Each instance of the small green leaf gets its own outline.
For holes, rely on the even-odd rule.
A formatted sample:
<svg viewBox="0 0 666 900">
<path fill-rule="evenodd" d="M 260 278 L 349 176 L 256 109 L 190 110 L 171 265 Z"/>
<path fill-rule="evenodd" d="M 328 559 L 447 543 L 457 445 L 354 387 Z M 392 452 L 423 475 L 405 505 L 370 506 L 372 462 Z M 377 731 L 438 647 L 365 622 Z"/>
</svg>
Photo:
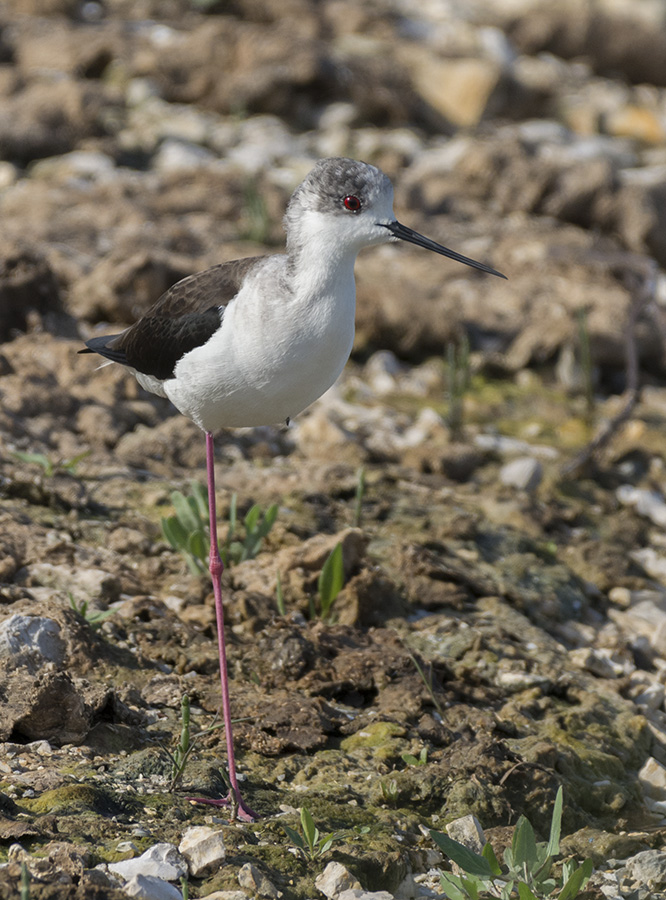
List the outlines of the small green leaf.
<svg viewBox="0 0 666 900">
<path fill-rule="evenodd" d="M 547 856 L 554 857 L 559 855 L 560 849 L 559 843 L 560 839 L 561 824 L 563 801 L 563 790 L 560 785 L 557 792 L 551 820 L 550 834 L 547 849 Z"/>
<path fill-rule="evenodd" d="M 487 842 L 482 851 L 482 856 L 488 861 L 493 875 L 497 876 L 501 875 L 502 870 L 490 842 Z"/>
<path fill-rule="evenodd" d="M 592 874 L 593 868 L 592 860 L 588 859 L 583 862 L 580 868 L 576 869 L 566 882 L 563 888 L 558 895 L 557 900 L 573 900 Z"/>
<path fill-rule="evenodd" d="M 297 848 L 301 850 L 305 851 L 306 847 L 305 843 L 300 835 L 295 830 L 288 826 L 284 824 L 280 825 Z"/>
<path fill-rule="evenodd" d="M 537 851 L 535 834 L 530 822 L 524 816 L 520 816 L 515 829 L 512 841 L 512 850 L 515 867 L 523 872 L 532 870 L 537 862 Z"/>
<path fill-rule="evenodd" d="M 208 543 L 203 532 L 201 531 L 191 532 L 189 536 L 188 547 L 189 552 L 202 563 L 202 569 L 204 568 L 203 564 L 207 559 L 209 550 L 207 545 Z"/>
<path fill-rule="evenodd" d="M 316 839 L 318 835 L 318 831 L 316 827 L 309 811 L 306 807 L 302 807 L 300 811 L 301 824 L 304 836 L 311 851 L 313 849 L 316 843 Z"/>
<path fill-rule="evenodd" d="M 467 874 L 480 876 L 487 879 L 492 878 L 493 874 L 490 864 L 486 858 L 470 850 L 462 844 L 441 833 L 431 830 L 430 835 L 433 840 L 446 855 L 464 870 Z"/>
<path fill-rule="evenodd" d="M 342 544 L 338 543 L 326 559 L 318 580 L 318 590 L 320 601 L 322 619 L 326 619 L 333 604 L 344 584 L 344 573 Z"/>
<path fill-rule="evenodd" d="M 197 505 L 200 517 L 204 522 L 209 518 L 209 507 L 207 490 L 199 483 L 194 480 L 191 484 L 192 495 Z"/>
<path fill-rule="evenodd" d="M 261 508 L 258 504 L 254 504 L 247 513 L 244 520 L 244 524 L 247 532 L 251 532 L 255 529 L 261 513 Z"/>
<path fill-rule="evenodd" d="M 171 495 L 172 503 L 175 509 L 177 518 L 182 526 L 188 533 L 197 530 L 201 525 L 200 521 L 188 500 L 180 491 L 174 491 Z"/>
<path fill-rule="evenodd" d="M 440 884 L 441 888 L 448 900 L 469 900 L 469 895 L 463 891 L 463 884 L 459 877 L 447 872 L 440 872 Z"/>
<path fill-rule="evenodd" d="M 411 754 L 405 752 L 401 754 L 401 757 L 406 764 L 410 766 L 419 766 L 419 761 L 416 757 Z"/>
<path fill-rule="evenodd" d="M 520 900 L 539 900 L 529 887 L 529 886 L 524 883 L 519 883 L 517 887 Z"/>
</svg>

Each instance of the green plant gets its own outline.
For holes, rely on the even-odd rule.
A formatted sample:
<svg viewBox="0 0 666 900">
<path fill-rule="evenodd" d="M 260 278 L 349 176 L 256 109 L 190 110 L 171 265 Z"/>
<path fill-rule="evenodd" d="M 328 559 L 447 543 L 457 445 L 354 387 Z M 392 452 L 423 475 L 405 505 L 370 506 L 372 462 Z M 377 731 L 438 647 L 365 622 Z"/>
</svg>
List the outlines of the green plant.
<svg viewBox="0 0 666 900">
<path fill-rule="evenodd" d="M 352 521 L 353 527 L 359 527 L 361 522 L 363 498 L 364 498 L 366 487 L 366 471 L 364 466 L 361 466 L 357 472 L 357 482 L 356 487 L 354 512 Z"/>
<path fill-rule="evenodd" d="M 469 343 L 467 335 L 464 331 L 458 345 L 451 341 L 447 345 L 447 378 L 449 407 L 446 421 L 453 436 L 459 435 L 462 430 L 464 417 L 464 395 L 469 389 L 471 378 L 470 374 Z"/>
<path fill-rule="evenodd" d="M 208 517 L 208 500 L 206 490 L 196 482 L 191 483 L 191 496 L 186 496 L 179 491 L 171 492 L 171 498 L 176 514 L 161 519 L 162 534 L 172 548 L 177 550 L 185 557 L 189 570 L 196 575 L 206 571 L 209 549 L 209 541 L 206 530 Z"/>
<path fill-rule="evenodd" d="M 25 861 L 21 861 L 21 868 L 20 893 L 20 900 L 30 900 L 30 873 Z"/>
<path fill-rule="evenodd" d="M 181 877 L 180 882 L 181 888 L 182 900 L 189 900 L 189 879 L 185 875 Z"/>
<path fill-rule="evenodd" d="M 552 815 L 548 842 L 537 842 L 533 828 L 525 816 L 521 816 L 515 826 L 511 846 L 504 851 L 504 866 L 500 865 L 490 844 L 486 843 L 480 855 L 444 834 L 430 830 L 431 837 L 442 851 L 463 871 L 464 875 L 441 872 L 441 889 L 449 900 L 480 900 L 486 896 L 508 900 L 516 897 L 520 900 L 573 900 L 589 879 L 593 868 L 591 859 L 585 860 L 579 868 L 574 861 L 564 861 L 559 877 L 553 873 L 554 858 L 560 854 L 560 837 L 563 795 L 561 786 L 557 793 Z"/>
<path fill-rule="evenodd" d="M 380 780 L 380 786 L 384 802 L 392 806 L 396 806 L 398 795 L 398 787 L 396 779 L 391 779 L 389 780 Z"/>
<path fill-rule="evenodd" d="M 304 857 L 312 860 L 318 858 L 329 850 L 334 842 L 342 836 L 344 832 L 334 832 L 322 836 L 315 824 L 309 811 L 306 807 L 301 807 L 300 812 L 301 833 L 284 824 L 282 826 L 288 836 Z M 359 834 L 365 834 L 370 830 L 368 825 L 355 830 Z"/>
<path fill-rule="evenodd" d="M 433 673 L 432 664 L 429 664 L 427 676 L 424 669 L 414 655 L 407 649 L 408 654 L 424 684 L 434 706 L 440 716 L 444 717 L 444 711 L 435 694 L 433 682 Z"/>
<path fill-rule="evenodd" d="M 52 477 L 58 470 L 67 471 L 70 475 L 75 476 L 78 465 L 81 461 L 90 455 L 91 451 L 87 450 L 70 458 L 66 459 L 53 460 L 44 453 L 36 452 L 13 451 L 11 455 L 20 461 L 39 465 L 43 470 L 46 477 Z"/>
<path fill-rule="evenodd" d="M 318 579 L 318 593 L 321 617 L 323 621 L 328 621 L 332 606 L 341 590 L 344 584 L 344 569 L 342 544 L 338 542 L 327 558 Z"/>
<path fill-rule="evenodd" d="M 236 539 L 237 515 L 237 496 L 234 492 L 231 499 L 227 537 L 220 551 L 223 562 L 226 566 L 234 565 L 255 557 L 259 551 L 264 539 L 270 532 L 276 520 L 279 509 L 278 504 L 272 504 L 264 513 L 258 503 L 254 504 L 245 516 L 243 522 L 246 537 L 241 541 Z"/>
<path fill-rule="evenodd" d="M 169 544 L 185 557 L 188 567 L 193 574 L 203 574 L 207 568 L 210 544 L 207 530 L 209 514 L 207 491 L 200 484 L 192 481 L 190 497 L 178 491 L 172 492 L 171 497 L 176 515 L 161 518 L 162 534 Z M 231 496 L 227 536 L 219 551 L 225 566 L 230 566 L 255 557 L 259 551 L 263 541 L 273 526 L 278 513 L 278 504 L 271 505 L 264 514 L 258 504 L 253 505 L 243 520 L 245 535 L 242 541 L 236 539 L 237 517 L 237 494 Z"/>
<path fill-rule="evenodd" d="M 179 742 L 174 752 L 171 756 L 172 764 L 172 774 L 170 790 L 174 790 L 184 771 L 189 756 L 195 744 L 191 741 L 190 722 L 190 709 L 189 696 L 185 693 L 181 699 L 181 732 Z"/>
<path fill-rule="evenodd" d="M 406 764 L 410 766 L 425 766 L 427 763 L 427 759 L 428 753 L 427 748 L 423 745 L 418 757 L 406 752 L 401 754 L 401 757 Z"/>
<path fill-rule="evenodd" d="M 114 608 L 103 610 L 94 609 L 89 609 L 89 604 L 87 600 L 81 600 L 78 604 L 72 593 L 68 591 L 68 596 L 71 608 L 85 619 L 85 620 L 93 629 L 97 630 L 105 620 L 116 612 Z"/>
</svg>

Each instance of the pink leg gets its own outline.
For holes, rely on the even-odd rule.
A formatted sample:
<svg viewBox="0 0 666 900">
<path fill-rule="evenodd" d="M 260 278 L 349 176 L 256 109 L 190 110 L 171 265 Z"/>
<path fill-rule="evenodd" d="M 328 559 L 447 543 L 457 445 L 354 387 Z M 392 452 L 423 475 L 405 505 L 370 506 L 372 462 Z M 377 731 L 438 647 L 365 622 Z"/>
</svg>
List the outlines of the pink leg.
<svg viewBox="0 0 666 900">
<path fill-rule="evenodd" d="M 228 771 L 231 788 L 229 797 L 217 800 L 205 798 L 189 798 L 201 803 L 217 806 L 229 805 L 237 808 L 237 816 L 244 821 L 254 821 L 258 816 L 243 801 L 237 781 L 234 751 L 227 671 L 221 579 L 223 564 L 219 553 L 217 535 L 214 464 L 214 451 L 213 434 L 206 432 L 207 477 L 210 523 L 210 548 L 209 567 L 213 584 L 216 614 L 222 700 L 228 761 Z"/>
</svg>

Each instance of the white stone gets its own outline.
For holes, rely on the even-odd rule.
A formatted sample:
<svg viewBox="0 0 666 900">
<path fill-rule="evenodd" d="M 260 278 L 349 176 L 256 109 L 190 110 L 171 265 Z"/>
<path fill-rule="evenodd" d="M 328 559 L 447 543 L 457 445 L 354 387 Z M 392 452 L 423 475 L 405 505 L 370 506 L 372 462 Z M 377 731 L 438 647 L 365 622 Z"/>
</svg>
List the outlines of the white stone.
<svg viewBox="0 0 666 900">
<path fill-rule="evenodd" d="M 625 869 L 627 874 L 632 881 L 642 887 L 655 888 L 666 886 L 666 852 L 659 850 L 648 850 L 638 853 L 627 861 Z"/>
<path fill-rule="evenodd" d="M 649 757 L 641 768 L 638 773 L 638 779 L 645 794 L 655 800 L 662 800 L 666 799 L 666 768 L 653 757 Z"/>
<path fill-rule="evenodd" d="M 559 455 L 557 449 L 543 445 L 533 445 L 520 439 L 493 434 L 480 434 L 474 437 L 474 444 L 481 449 L 505 456 L 521 454 L 522 455 L 528 454 L 533 457 L 544 459 L 555 459 Z"/>
<path fill-rule="evenodd" d="M 342 891 L 360 889 L 361 885 L 349 870 L 339 862 L 333 861 L 326 866 L 323 872 L 316 877 L 315 882 L 316 888 L 327 897 L 336 900 Z"/>
<path fill-rule="evenodd" d="M 481 825 L 478 819 L 474 815 L 470 814 L 452 821 L 446 825 L 446 830 L 449 837 L 476 853 L 481 853 L 486 842 L 486 839 Z"/>
<path fill-rule="evenodd" d="M 535 491 L 543 479 L 543 467 L 540 461 L 533 457 L 520 457 L 505 464 L 500 471 L 500 481 L 507 486 L 513 487 L 519 490 L 530 491 Z"/>
<path fill-rule="evenodd" d="M 581 647 L 570 651 L 568 655 L 572 664 L 593 674 L 599 677 L 608 678 L 617 678 L 624 674 L 624 670 L 623 666 L 614 662 L 606 652 L 592 648 Z"/>
<path fill-rule="evenodd" d="M 659 683 L 654 683 L 645 687 L 638 695 L 633 698 L 634 703 L 649 710 L 655 710 L 660 708 L 663 704 L 665 693 L 664 685 Z"/>
<path fill-rule="evenodd" d="M 205 872 L 217 868 L 225 858 L 226 852 L 223 833 L 208 826 L 195 826 L 188 829 L 184 834 L 178 849 L 187 861 L 191 877 L 199 877 Z"/>
<path fill-rule="evenodd" d="M 188 869 L 187 864 L 174 845 L 169 843 L 158 843 L 143 853 L 140 857 L 109 864 L 108 869 L 129 882 L 135 875 L 147 875 L 166 881 L 174 881 L 187 874 Z"/>
<path fill-rule="evenodd" d="M 180 140 L 172 139 L 165 139 L 154 159 L 153 165 L 156 170 L 162 173 L 196 169 L 205 166 L 209 166 L 217 161 L 215 155 L 205 148 L 195 144 Z"/>
<path fill-rule="evenodd" d="M 63 663 L 65 652 L 65 644 L 60 635 L 60 627 L 56 621 L 45 617 L 14 614 L 0 623 L 0 657 L 13 657 L 18 665 L 28 663 L 36 658 L 58 664 Z"/>
<path fill-rule="evenodd" d="M 249 900 L 249 896 L 245 891 L 239 890 L 219 890 L 205 896 L 200 900 Z"/>
<path fill-rule="evenodd" d="M 279 895 L 277 889 L 269 879 L 255 866 L 251 863 L 245 863 L 239 871 L 238 876 L 239 883 L 241 887 L 251 890 L 253 894 L 273 900 L 277 900 Z"/>
<path fill-rule="evenodd" d="M 662 526 L 666 525 L 666 503 L 661 495 L 654 491 L 636 488 L 630 485 L 621 485 L 616 492 L 617 497 L 621 504 L 633 506 L 639 514 L 648 518 L 656 524 Z"/>
<path fill-rule="evenodd" d="M 138 898 L 141 900 L 182 900 L 182 893 L 177 887 L 160 878 L 154 876 L 139 874 L 135 874 L 125 886 L 123 890 L 128 896 Z"/>
<path fill-rule="evenodd" d="M 337 900 L 395 900 L 392 894 L 386 891 L 373 892 L 362 889 L 348 889 L 339 894 Z"/>
</svg>

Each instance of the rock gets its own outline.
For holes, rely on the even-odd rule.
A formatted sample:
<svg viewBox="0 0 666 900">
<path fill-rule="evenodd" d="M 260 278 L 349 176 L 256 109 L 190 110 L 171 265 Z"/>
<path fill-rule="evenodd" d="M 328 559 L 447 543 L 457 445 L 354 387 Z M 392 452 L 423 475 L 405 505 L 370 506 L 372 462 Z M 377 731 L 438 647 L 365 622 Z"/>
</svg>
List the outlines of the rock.
<svg viewBox="0 0 666 900">
<path fill-rule="evenodd" d="M 652 799 L 660 801 L 666 800 L 666 767 L 652 757 L 649 757 L 638 772 L 638 779 L 645 794 Z"/>
<path fill-rule="evenodd" d="M 218 890 L 201 898 L 201 900 L 249 900 L 249 896 L 245 891 L 237 890 Z"/>
<path fill-rule="evenodd" d="M 259 868 L 248 862 L 243 865 L 239 871 L 238 876 L 239 883 L 241 887 L 249 889 L 253 894 L 273 900 L 277 900 L 279 894 L 277 888 L 273 884 Z"/>
<path fill-rule="evenodd" d="M 466 128 L 475 126 L 483 119 L 502 83 L 504 76 L 501 65 L 493 60 L 478 58 L 456 59 L 438 59 L 421 52 L 414 55 L 412 70 L 415 84 L 421 96 L 449 122 L 459 127 Z"/>
<path fill-rule="evenodd" d="M 543 477 L 543 467 L 539 460 L 532 457 L 520 457 L 505 464 L 500 471 L 500 481 L 505 485 L 529 492 L 536 490 L 541 482 Z"/>
<path fill-rule="evenodd" d="M 191 170 L 201 167 L 207 167 L 216 161 L 216 157 L 211 151 L 192 143 L 174 139 L 169 139 L 164 141 L 154 159 L 154 166 L 157 171 L 165 173 Z"/>
<path fill-rule="evenodd" d="M 361 885 L 348 869 L 339 862 L 333 861 L 328 863 L 323 872 L 316 877 L 315 882 L 316 888 L 327 897 L 336 900 L 341 892 L 348 890 L 356 890 L 361 888 Z"/>
<path fill-rule="evenodd" d="M 46 259 L 33 249 L 16 244 L 4 242 L 0 246 L 0 341 L 7 341 L 15 336 L 15 332 L 28 330 L 31 312 L 41 316 L 62 314 L 62 308 L 59 287 L 55 276 Z"/>
<path fill-rule="evenodd" d="M 371 891 L 367 891 L 361 888 L 362 889 L 348 889 L 343 891 L 338 895 L 337 900 L 394 900 L 394 895 L 386 891 L 379 891 L 375 892 Z"/>
<path fill-rule="evenodd" d="M 477 818 L 473 815 L 467 815 L 451 822 L 446 825 L 446 830 L 449 837 L 476 853 L 481 853 L 486 842 L 486 839 L 481 825 Z"/>
<path fill-rule="evenodd" d="M 661 495 L 655 491 L 636 488 L 630 485 L 622 485 L 617 488 L 616 495 L 621 504 L 634 507 L 639 515 L 645 516 L 658 525 L 662 527 L 666 525 L 666 503 Z"/>
<path fill-rule="evenodd" d="M 608 653 L 594 648 L 583 647 L 569 651 L 568 657 L 574 665 L 589 672 L 594 675 L 599 677 L 613 679 L 621 676 L 625 673 L 622 666 L 613 662 Z"/>
<path fill-rule="evenodd" d="M 108 869 L 128 881 L 138 875 L 148 876 L 164 881 L 174 881 L 187 874 L 188 869 L 187 864 L 174 845 L 169 843 L 159 843 L 154 845 L 137 858 L 109 864 Z"/>
<path fill-rule="evenodd" d="M 0 657 L 10 657 L 15 665 L 26 665 L 31 671 L 35 671 L 48 661 L 61 665 L 65 655 L 65 644 L 61 636 L 60 626 L 54 620 L 44 617 L 15 614 L 10 616 L 0 624 Z"/>
<path fill-rule="evenodd" d="M 633 884 L 641 887 L 653 889 L 666 886 L 666 852 L 659 850 L 647 850 L 637 854 L 628 860 L 625 867 L 626 877 L 631 880 Z"/>
<path fill-rule="evenodd" d="M 541 459 L 555 459 L 559 456 L 557 451 L 554 447 L 534 445 L 522 440 L 498 434 L 480 434 L 475 436 L 474 441 L 475 445 L 484 451 L 496 453 L 500 456 L 510 456 L 518 454 L 524 455 L 528 454 L 532 457 L 537 457 Z"/>
<path fill-rule="evenodd" d="M 126 894 L 131 897 L 139 898 L 139 900 L 182 900 L 182 893 L 178 888 L 159 877 L 137 873 L 124 885 L 123 889 Z"/>
<path fill-rule="evenodd" d="M 208 826 L 196 826 L 188 829 L 184 834 L 178 849 L 187 861 L 189 872 L 192 877 L 200 877 L 207 871 L 212 870 L 219 866 L 224 859 L 226 854 L 223 833 Z"/>
<path fill-rule="evenodd" d="M 634 702 L 637 706 L 641 706 L 648 710 L 656 710 L 660 708 L 664 702 L 665 688 L 663 684 L 655 682 L 646 687 L 633 697 Z"/>
</svg>

